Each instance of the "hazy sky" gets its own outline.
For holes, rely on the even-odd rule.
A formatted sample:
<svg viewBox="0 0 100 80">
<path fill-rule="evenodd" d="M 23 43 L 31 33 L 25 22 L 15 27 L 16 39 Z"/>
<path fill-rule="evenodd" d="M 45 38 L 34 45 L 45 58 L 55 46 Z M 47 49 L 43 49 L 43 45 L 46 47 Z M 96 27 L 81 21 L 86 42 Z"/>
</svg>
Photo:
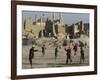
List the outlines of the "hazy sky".
<svg viewBox="0 0 100 80">
<path fill-rule="evenodd" d="M 74 23 L 74 24 L 80 21 L 83 21 L 83 23 L 89 23 L 89 14 L 85 13 L 71 13 L 65 12 L 67 13 L 60 13 L 62 14 L 62 18 L 64 22 L 64 24 L 72 25 L 70 24 Z M 37 17 L 41 17 L 44 13 L 45 20 L 46 19 L 48 18 L 52 20 L 53 18 L 53 12 L 43 12 L 35 11 L 37 12 L 31 11 L 22 11 L 22 20 L 25 21 L 23 20 L 27 19 L 31 17 L 34 23 L 35 19 L 35 15 L 37 15 Z M 59 19 L 59 12 L 55 12 L 57 13 L 54 13 L 55 17 L 55 19 Z"/>
</svg>

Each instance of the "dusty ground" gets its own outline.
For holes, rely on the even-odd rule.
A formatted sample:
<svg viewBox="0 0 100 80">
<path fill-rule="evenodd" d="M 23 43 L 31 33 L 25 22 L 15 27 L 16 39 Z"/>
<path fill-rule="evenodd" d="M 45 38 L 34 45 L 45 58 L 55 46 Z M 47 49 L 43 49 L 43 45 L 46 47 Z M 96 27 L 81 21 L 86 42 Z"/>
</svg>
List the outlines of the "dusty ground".
<svg viewBox="0 0 100 80">
<path fill-rule="evenodd" d="M 60 49 L 58 49 L 58 55 L 55 61 L 54 51 L 54 47 L 52 45 L 52 47 L 48 45 L 46 45 L 46 49 L 45 54 L 43 57 L 41 50 L 41 47 L 40 46 L 36 46 L 35 49 L 39 51 L 37 52 L 35 52 L 35 58 L 31 61 L 33 61 L 32 64 L 33 64 L 32 68 L 40 68 L 55 67 L 66 67 L 64 66 L 68 67 L 67 66 L 73 67 L 71 66 L 84 66 L 89 65 L 89 48 L 87 47 L 88 48 L 84 48 L 85 58 L 85 62 L 83 64 L 79 64 L 80 62 L 80 50 L 78 46 L 77 56 L 76 54 L 75 56 L 73 50 L 71 54 L 72 58 L 72 63 L 70 64 L 66 64 L 66 53 L 64 49 L 64 47 L 63 47 Z M 28 60 L 29 56 L 29 49 L 33 46 L 31 45 L 23 45 L 22 61 L 22 67 L 23 69 L 27 69 L 31 68 L 29 62 L 29 58 Z"/>
</svg>

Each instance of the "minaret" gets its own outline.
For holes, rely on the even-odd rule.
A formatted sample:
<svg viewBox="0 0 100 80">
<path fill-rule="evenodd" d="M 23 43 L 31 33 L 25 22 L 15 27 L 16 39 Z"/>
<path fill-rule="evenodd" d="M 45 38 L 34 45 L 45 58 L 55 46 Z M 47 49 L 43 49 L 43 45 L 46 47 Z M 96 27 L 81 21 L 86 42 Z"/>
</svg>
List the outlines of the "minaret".
<svg viewBox="0 0 100 80">
<path fill-rule="evenodd" d="M 60 22 L 62 21 L 62 17 L 60 12 L 59 14 L 59 18 Z"/>
<path fill-rule="evenodd" d="M 35 15 L 35 22 L 37 22 L 37 15 Z"/>
<path fill-rule="evenodd" d="M 82 21 L 80 21 L 82 28 L 82 32 L 84 32 L 84 25 Z"/>
<path fill-rule="evenodd" d="M 32 24 L 33 22 L 31 17 L 30 17 L 26 20 L 25 25 L 25 30 L 30 31 L 32 28 Z"/>
<path fill-rule="evenodd" d="M 45 16 L 43 12 L 42 19 L 43 23 L 45 20 L 44 21 L 44 16 Z"/>
<path fill-rule="evenodd" d="M 23 28 L 25 31 L 26 27 L 25 29 L 26 24 L 26 20 L 24 20 L 24 26 Z"/>
<path fill-rule="evenodd" d="M 59 13 L 59 18 L 61 26 L 62 26 L 62 15 L 63 14 Z"/>
<path fill-rule="evenodd" d="M 43 14 L 40 19 L 40 23 L 41 31 L 41 37 L 45 36 L 43 34 L 43 20 L 44 14 Z"/>
<path fill-rule="evenodd" d="M 55 31 L 54 20 L 55 16 L 53 12 L 53 33 L 55 37 L 56 35 Z"/>
</svg>

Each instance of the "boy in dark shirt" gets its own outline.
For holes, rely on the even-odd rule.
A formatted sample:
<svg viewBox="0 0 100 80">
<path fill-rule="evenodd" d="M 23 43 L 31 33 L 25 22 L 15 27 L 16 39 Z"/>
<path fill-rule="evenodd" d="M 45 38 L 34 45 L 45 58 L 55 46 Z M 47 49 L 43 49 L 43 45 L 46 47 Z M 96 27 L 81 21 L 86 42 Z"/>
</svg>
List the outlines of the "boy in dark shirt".
<svg viewBox="0 0 100 80">
<path fill-rule="evenodd" d="M 70 64 L 72 62 L 71 55 L 71 50 L 69 46 L 67 50 L 65 47 L 65 51 L 68 52 L 66 54 L 67 56 L 66 60 L 66 64 L 68 64 L 68 60 L 70 60 Z"/>
</svg>

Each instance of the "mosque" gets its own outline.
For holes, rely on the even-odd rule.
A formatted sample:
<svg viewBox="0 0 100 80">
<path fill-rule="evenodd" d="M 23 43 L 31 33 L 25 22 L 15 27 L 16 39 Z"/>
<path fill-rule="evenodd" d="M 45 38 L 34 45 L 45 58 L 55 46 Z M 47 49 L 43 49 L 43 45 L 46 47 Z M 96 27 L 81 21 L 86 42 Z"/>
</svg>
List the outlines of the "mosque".
<svg viewBox="0 0 100 80">
<path fill-rule="evenodd" d="M 22 31 L 23 38 L 35 38 L 33 37 L 37 38 L 46 37 L 51 37 L 64 38 L 68 38 L 70 35 L 70 38 L 73 38 L 73 36 L 76 37 L 74 36 L 79 36 L 79 35 L 84 33 L 86 30 L 84 29 L 86 29 L 82 21 L 75 23 L 77 24 L 73 24 L 69 26 L 67 26 L 64 22 L 64 21 L 62 17 L 62 15 L 63 14 L 59 13 L 58 19 L 55 19 L 55 13 L 53 13 L 52 16 L 52 20 L 48 18 L 43 17 L 45 16 L 44 14 L 41 16 L 40 17 L 35 15 L 35 21 L 33 22 L 31 17 L 25 20 L 23 24 Z M 88 29 L 87 31 L 89 31 Z"/>
</svg>

